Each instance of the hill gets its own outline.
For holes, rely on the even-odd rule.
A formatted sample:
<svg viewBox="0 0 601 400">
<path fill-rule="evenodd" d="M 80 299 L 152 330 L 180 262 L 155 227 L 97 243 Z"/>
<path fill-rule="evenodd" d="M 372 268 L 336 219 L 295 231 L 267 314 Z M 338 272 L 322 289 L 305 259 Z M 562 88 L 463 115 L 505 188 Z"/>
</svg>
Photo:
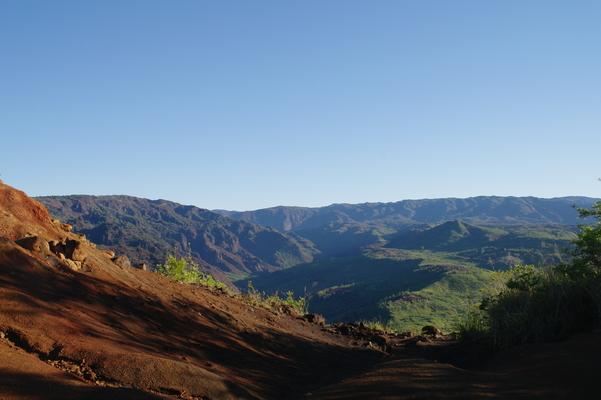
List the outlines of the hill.
<svg viewBox="0 0 601 400">
<path fill-rule="evenodd" d="M 325 315 L 327 319 L 335 322 L 348 321 L 378 321 L 398 331 L 417 331 L 424 325 L 433 324 L 446 330 L 452 330 L 458 319 L 471 305 L 479 303 L 484 295 L 495 287 L 498 281 L 497 275 L 493 272 L 478 268 L 468 262 L 432 252 L 375 248 L 356 256 L 327 259 L 268 274 L 257 274 L 249 278 L 257 289 L 271 293 L 291 290 L 297 293 L 305 293 L 309 300 L 310 311 Z M 244 280 L 237 283 L 242 289 L 248 281 Z"/>
<path fill-rule="evenodd" d="M 163 262 L 168 253 L 190 255 L 205 268 L 218 275 L 237 276 L 259 271 L 272 271 L 311 261 L 317 252 L 311 242 L 292 233 L 282 233 L 273 229 L 242 221 L 237 221 L 197 207 L 183 205 L 163 200 L 151 200 L 126 196 L 62 196 L 37 198 L 55 217 L 70 224 L 95 243 L 112 248 L 138 262 L 144 262 L 153 265 Z"/>
<path fill-rule="evenodd" d="M 353 252 L 357 253 L 358 247 L 384 243 L 393 236 L 408 230 L 434 224 L 439 224 L 451 220 L 461 220 L 467 223 L 482 226 L 574 226 L 581 222 L 574 207 L 590 207 L 596 199 L 584 197 L 570 197 L 552 198 L 480 196 L 463 199 L 453 198 L 410 200 L 388 203 L 336 204 L 316 208 L 283 206 L 243 212 L 216 210 L 220 214 L 236 219 L 250 222 L 288 232 L 293 232 L 312 241 L 324 256 L 340 256 Z"/>
<path fill-rule="evenodd" d="M 300 399 L 401 398 L 409 394 L 416 399 L 468 399 L 593 398 L 598 382 L 597 356 L 601 343 L 598 333 L 581 336 L 564 343 L 523 346 L 472 365 L 468 370 L 462 362 L 471 349 L 457 345 L 450 337 L 426 330 L 419 336 L 392 335 L 357 324 L 321 325 L 313 315 L 294 315 L 291 311 L 249 302 L 249 298 L 197 285 L 184 285 L 154 273 L 132 268 L 111 252 L 99 248 L 80 234 L 73 233 L 71 226 L 52 219 L 44 206 L 0 181 L 0 378 L 0 398 L 5 400 L 162 399 Z M 424 265 L 434 265 L 436 260 L 409 261 L 417 258 L 394 249 L 379 249 L 391 254 L 372 255 L 373 259 L 388 257 L 383 267 L 397 274 L 399 269 L 389 263 L 396 252 L 400 266 L 417 274 Z M 412 291 L 422 291 L 430 287 L 428 273 L 413 282 Z M 448 268 L 437 273 L 449 274 Z"/>
<path fill-rule="evenodd" d="M 118 258 L 71 231 L 70 226 L 52 219 L 44 207 L 20 192 L 0 182 L 0 383 L 0 399 L 113 399 L 205 398 L 216 399 L 291 398 L 337 378 L 335 374 L 327 374 L 327 370 L 352 370 L 381 358 L 381 353 L 365 347 L 351 345 L 350 340 L 324 331 L 320 325 L 307 323 L 290 314 L 249 304 L 239 297 L 197 286 L 179 284 L 157 274 L 129 267 L 118 262 Z"/>
<path fill-rule="evenodd" d="M 508 233 L 500 229 L 478 227 L 459 220 L 455 220 L 446 222 L 426 230 L 405 232 L 392 239 L 386 246 L 391 247 L 410 249 L 444 250 L 449 251 L 483 246 Z"/>
<path fill-rule="evenodd" d="M 304 207 L 289 207 L 283 206 L 244 212 L 216 210 L 220 214 L 237 219 L 272 227 L 282 231 L 300 231 L 309 230 L 333 224 L 356 223 L 375 221 L 391 226 L 420 223 L 437 223 L 457 219 L 476 224 L 490 224 L 499 225 L 548 224 L 575 225 L 581 222 L 573 206 L 590 207 L 597 199 L 576 196 L 555 198 L 479 196 L 464 199 L 452 198 L 410 200 L 388 203 L 336 204 L 314 208 Z"/>
<path fill-rule="evenodd" d="M 517 264 L 532 264 L 542 266 L 558 264 L 565 261 L 570 257 L 568 252 L 576 235 L 572 226 L 536 226 L 532 225 L 495 227 L 489 226 L 477 226 L 456 220 L 446 222 L 427 229 L 406 231 L 392 237 L 385 247 L 392 248 L 415 250 L 425 250 L 444 253 L 457 259 L 463 259 L 467 262 L 489 269 L 505 269 Z"/>
</svg>

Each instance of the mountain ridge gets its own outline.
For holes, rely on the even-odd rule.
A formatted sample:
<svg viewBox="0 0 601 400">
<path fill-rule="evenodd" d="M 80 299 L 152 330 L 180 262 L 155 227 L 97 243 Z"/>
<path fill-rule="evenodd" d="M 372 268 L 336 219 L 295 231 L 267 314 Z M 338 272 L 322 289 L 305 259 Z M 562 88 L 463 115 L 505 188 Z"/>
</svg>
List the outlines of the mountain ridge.
<svg viewBox="0 0 601 400">
<path fill-rule="evenodd" d="M 353 204 L 347 203 L 337 203 L 320 207 L 279 206 L 247 211 L 235 211 L 213 210 L 218 213 L 229 217 L 256 223 L 285 231 L 311 229 L 333 222 L 364 222 L 368 220 L 383 220 L 388 224 L 419 222 L 440 222 L 451 219 L 475 219 L 481 222 L 484 215 L 488 216 L 488 222 L 495 223 L 501 222 L 577 224 L 579 216 L 575 210 L 570 211 L 565 209 L 565 205 L 575 205 L 579 207 L 588 207 L 598 199 L 584 196 L 569 196 L 546 198 L 531 196 L 476 196 L 464 198 L 443 198 L 408 200 L 393 202 L 369 202 Z M 521 213 L 517 220 L 515 216 L 516 211 Z M 456 214 L 448 214 L 454 210 Z M 496 217 L 491 211 L 497 212 Z"/>
<path fill-rule="evenodd" d="M 88 195 L 38 197 L 37 200 L 44 204 L 55 217 L 75 226 L 79 232 L 86 235 L 98 244 L 112 247 L 136 261 L 155 265 L 162 262 L 168 253 L 173 253 L 190 256 L 208 270 L 220 276 L 224 274 L 234 275 L 285 268 L 298 263 L 311 261 L 317 252 L 311 242 L 292 233 L 283 233 L 271 228 L 231 219 L 208 210 L 160 199 L 152 200 L 126 195 L 93 196 Z"/>
</svg>

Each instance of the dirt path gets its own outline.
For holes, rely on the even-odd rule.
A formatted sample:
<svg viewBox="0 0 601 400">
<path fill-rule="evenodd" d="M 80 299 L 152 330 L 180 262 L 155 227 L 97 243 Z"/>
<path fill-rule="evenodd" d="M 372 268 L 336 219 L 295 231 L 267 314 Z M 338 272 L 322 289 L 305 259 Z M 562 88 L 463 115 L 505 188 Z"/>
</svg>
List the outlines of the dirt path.
<svg viewBox="0 0 601 400">
<path fill-rule="evenodd" d="M 590 334 L 578 336 L 564 342 L 521 346 L 499 354 L 480 368 L 473 370 L 462 369 L 449 364 L 397 354 L 386 361 L 377 364 L 368 371 L 345 379 L 336 384 L 327 386 L 306 395 L 307 399 L 331 400 L 338 399 L 487 399 L 587 399 L 598 398 L 601 370 L 599 366 L 601 351 L 601 335 Z"/>
</svg>

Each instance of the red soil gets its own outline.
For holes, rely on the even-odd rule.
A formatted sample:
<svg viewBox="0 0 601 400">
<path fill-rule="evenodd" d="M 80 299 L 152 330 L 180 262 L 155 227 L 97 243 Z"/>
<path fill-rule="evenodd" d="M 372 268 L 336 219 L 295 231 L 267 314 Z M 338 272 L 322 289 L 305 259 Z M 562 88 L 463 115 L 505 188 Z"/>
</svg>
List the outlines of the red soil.
<svg viewBox="0 0 601 400">
<path fill-rule="evenodd" d="M 526 347 L 507 353 L 482 370 L 468 371 L 448 364 L 429 361 L 418 351 L 408 351 L 400 339 L 391 355 L 365 347 L 365 341 L 332 332 L 289 315 L 251 306 L 240 299 L 206 289 L 178 284 L 154 273 L 117 266 L 106 253 L 52 221 L 43 207 L 20 192 L 0 183 L 0 399 L 150 399 L 157 398 L 264 399 L 417 398 L 457 398 L 574 397 L 586 393 L 600 378 L 595 359 L 601 349 L 601 341 L 596 334 L 560 344 Z M 70 269 L 56 254 L 23 248 L 13 241 L 27 235 L 35 235 L 44 240 L 79 240 L 85 257 L 80 270 Z"/>
</svg>

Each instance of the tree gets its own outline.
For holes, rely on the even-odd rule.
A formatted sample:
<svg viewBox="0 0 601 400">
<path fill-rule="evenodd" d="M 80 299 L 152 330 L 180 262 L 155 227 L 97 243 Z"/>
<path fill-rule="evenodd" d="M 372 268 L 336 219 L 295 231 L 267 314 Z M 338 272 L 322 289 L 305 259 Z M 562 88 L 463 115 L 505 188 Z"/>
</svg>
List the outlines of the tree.
<svg viewBox="0 0 601 400">
<path fill-rule="evenodd" d="M 589 225 L 580 225 L 578 236 L 574 243 L 576 247 L 573 253 L 573 260 L 571 264 L 567 266 L 563 266 L 562 270 L 573 276 L 597 276 L 601 275 L 601 201 L 594 204 L 592 208 L 588 209 L 582 208 L 578 209 L 580 216 L 584 218 L 593 218 L 597 221 Z"/>
</svg>

